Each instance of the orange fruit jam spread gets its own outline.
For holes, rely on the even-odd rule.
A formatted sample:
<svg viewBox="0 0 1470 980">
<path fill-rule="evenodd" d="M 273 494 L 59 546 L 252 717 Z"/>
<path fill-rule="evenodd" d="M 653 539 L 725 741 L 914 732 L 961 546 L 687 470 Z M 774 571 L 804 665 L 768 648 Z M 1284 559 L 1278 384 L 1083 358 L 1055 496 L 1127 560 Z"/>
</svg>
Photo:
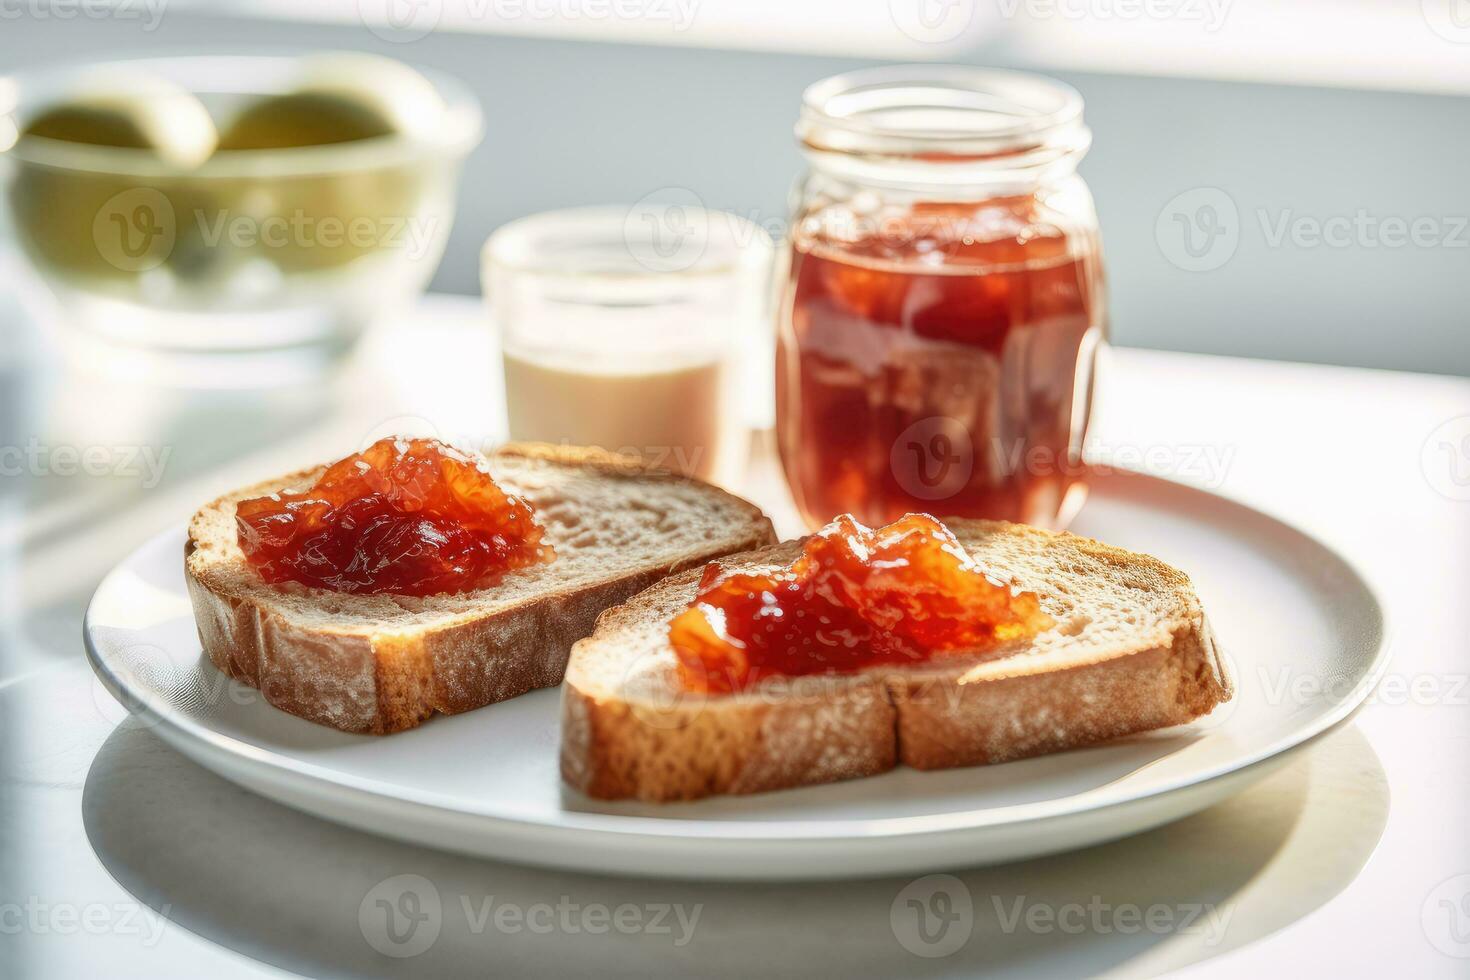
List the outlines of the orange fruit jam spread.
<svg viewBox="0 0 1470 980">
<path fill-rule="evenodd" d="M 671 621 L 669 636 L 685 685 L 692 689 L 724 693 L 741 690 L 767 677 L 849 672 L 874 666 L 920 664 L 945 655 L 980 653 L 1011 640 L 1029 637 L 1053 626 L 1034 593 L 1016 591 L 989 577 L 971 558 L 950 530 L 928 514 L 910 514 L 874 531 L 845 514 L 805 541 L 800 555 L 788 567 L 751 572 L 725 572 L 713 563 L 706 567 L 694 601 Z"/>
<path fill-rule="evenodd" d="M 294 582 L 351 594 L 391 593 L 419 597 L 480 589 L 497 583 L 507 572 L 554 559 L 554 554 L 529 504 L 498 486 L 481 460 L 432 439 L 385 438 L 327 468 L 309 490 L 280 492 L 239 502 L 236 513 L 238 543 L 248 561 L 268 583 Z"/>
</svg>

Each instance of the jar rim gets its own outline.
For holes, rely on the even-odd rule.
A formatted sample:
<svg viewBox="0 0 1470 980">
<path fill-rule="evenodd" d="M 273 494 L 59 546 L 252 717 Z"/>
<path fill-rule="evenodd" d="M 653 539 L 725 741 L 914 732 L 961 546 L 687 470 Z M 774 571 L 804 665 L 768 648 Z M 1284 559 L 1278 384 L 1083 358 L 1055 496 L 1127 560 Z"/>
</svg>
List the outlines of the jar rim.
<svg viewBox="0 0 1470 980">
<path fill-rule="evenodd" d="M 1025 169 L 1086 151 L 1091 137 L 1082 121 L 1083 99 L 1076 89 L 1060 81 L 1032 73 L 954 65 L 919 64 L 886 66 L 858 70 L 826 78 L 805 89 L 795 135 L 809 153 L 904 158 L 934 163 L 980 163 L 1004 160 L 1003 167 Z"/>
</svg>

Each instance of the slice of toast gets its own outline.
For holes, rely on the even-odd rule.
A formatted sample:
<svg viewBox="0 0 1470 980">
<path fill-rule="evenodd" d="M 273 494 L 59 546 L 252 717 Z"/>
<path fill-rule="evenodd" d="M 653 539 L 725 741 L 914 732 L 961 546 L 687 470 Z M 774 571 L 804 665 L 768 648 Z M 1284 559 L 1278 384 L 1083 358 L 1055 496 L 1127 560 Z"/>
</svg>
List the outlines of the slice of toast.
<svg viewBox="0 0 1470 980">
<path fill-rule="evenodd" d="M 945 522 L 983 568 L 1037 595 L 1056 626 L 1036 636 L 975 656 L 950 656 L 930 666 L 876 668 L 851 674 L 769 679 L 733 695 L 702 695 L 684 689 L 667 635 L 668 623 L 695 596 L 699 569 L 671 577 L 601 616 L 594 633 L 574 646 L 563 689 L 561 769 L 567 783 L 595 798 L 681 801 L 721 793 L 751 793 L 878 774 L 902 762 L 921 770 L 994 763 L 1082 746 L 1109 738 L 1188 722 L 1232 697 L 1232 685 L 1187 576 L 1155 559 L 1073 535 L 999 522 L 954 519 Z M 721 560 L 722 567 L 746 569 L 790 563 L 800 551 L 800 542 L 789 542 Z"/>
<path fill-rule="evenodd" d="M 352 595 L 291 583 L 271 586 L 258 575 L 238 547 L 234 508 L 238 500 L 311 485 L 322 469 L 299 472 L 234 492 L 202 508 L 191 521 L 186 548 L 186 578 L 203 649 L 219 671 L 258 688 L 270 704 L 311 721 L 352 732 L 385 734 L 416 726 L 435 712 L 458 713 L 560 683 L 572 643 L 590 633 L 598 614 L 675 571 L 700 566 L 715 557 L 769 544 L 775 540 L 770 523 L 756 507 L 707 484 L 642 467 L 630 459 L 593 450 L 521 444 L 503 447 L 488 460 L 496 482 L 531 503 L 557 556 L 552 562 L 513 572 L 491 589 L 421 598 L 390 595 Z"/>
</svg>

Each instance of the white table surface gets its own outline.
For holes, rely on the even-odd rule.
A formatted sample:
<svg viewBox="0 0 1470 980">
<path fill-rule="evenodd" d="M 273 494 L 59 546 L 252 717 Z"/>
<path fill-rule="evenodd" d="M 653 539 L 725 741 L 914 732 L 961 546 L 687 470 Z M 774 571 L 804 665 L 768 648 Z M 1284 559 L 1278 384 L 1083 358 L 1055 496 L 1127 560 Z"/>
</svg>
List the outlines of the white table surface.
<svg viewBox="0 0 1470 980">
<path fill-rule="evenodd" d="M 0 369 L 0 446 L 133 447 L 167 461 L 157 485 L 131 450 L 109 449 L 105 475 L 68 474 L 63 455 L 34 474 L 0 476 L 0 977 L 397 976 L 745 975 L 954 976 L 1152 975 L 1175 969 L 1194 975 L 1466 976 L 1470 968 L 1470 649 L 1463 612 L 1470 597 L 1470 500 L 1470 428 L 1440 427 L 1470 413 L 1470 380 L 1128 350 L 1108 353 L 1095 428 L 1099 450 L 1217 490 L 1296 523 L 1336 547 L 1369 573 L 1387 605 L 1394 659 L 1388 680 L 1354 723 L 1234 800 L 1168 827 L 1108 846 L 999 868 L 955 872 L 974 904 L 970 939 L 947 957 L 918 956 L 902 944 L 895 902 L 908 879 L 770 887 L 623 880 L 535 870 L 448 855 L 338 828 L 254 797 L 177 756 L 147 731 L 133 728 L 83 664 L 79 620 L 98 578 L 127 551 L 219 491 L 334 454 L 413 415 L 454 439 L 492 439 L 503 425 L 493 344 L 473 300 L 433 298 L 369 342 L 336 382 L 265 394 L 174 391 L 65 364 L 26 338 L 17 309 L 6 310 Z M 437 940 L 410 959 L 382 955 L 358 919 L 374 885 L 403 873 L 427 878 L 442 901 Z M 649 924 L 658 905 L 699 917 L 686 937 L 670 912 L 671 931 L 594 932 L 579 925 L 586 910 L 635 905 Z M 795 531 L 780 480 L 767 461 L 754 469 L 747 491 Z M 494 916 L 504 906 L 552 923 L 549 931 Z M 1040 916 L 1008 925 L 1017 908 Z"/>
</svg>

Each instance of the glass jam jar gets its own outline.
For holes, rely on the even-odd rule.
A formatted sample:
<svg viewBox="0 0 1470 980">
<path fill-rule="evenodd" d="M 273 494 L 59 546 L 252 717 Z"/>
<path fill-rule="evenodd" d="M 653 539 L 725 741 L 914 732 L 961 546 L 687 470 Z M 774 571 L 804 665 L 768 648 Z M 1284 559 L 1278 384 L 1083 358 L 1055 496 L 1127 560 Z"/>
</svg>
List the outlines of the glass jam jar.
<svg viewBox="0 0 1470 980">
<path fill-rule="evenodd" d="M 1105 332 L 1105 301 L 1097 221 L 1091 196 L 1075 168 L 1091 143 L 1078 92 L 1059 82 L 1027 74 L 943 66 L 893 66 L 838 75 L 807 89 L 796 131 L 810 169 L 794 190 L 789 272 L 781 302 L 777 362 L 777 433 L 784 470 L 802 516 L 813 528 L 846 511 L 871 524 L 886 524 L 911 511 L 1012 520 L 1053 528 L 1066 525 L 1086 496 L 1080 454 L 1089 416 L 1095 351 Z"/>
</svg>

